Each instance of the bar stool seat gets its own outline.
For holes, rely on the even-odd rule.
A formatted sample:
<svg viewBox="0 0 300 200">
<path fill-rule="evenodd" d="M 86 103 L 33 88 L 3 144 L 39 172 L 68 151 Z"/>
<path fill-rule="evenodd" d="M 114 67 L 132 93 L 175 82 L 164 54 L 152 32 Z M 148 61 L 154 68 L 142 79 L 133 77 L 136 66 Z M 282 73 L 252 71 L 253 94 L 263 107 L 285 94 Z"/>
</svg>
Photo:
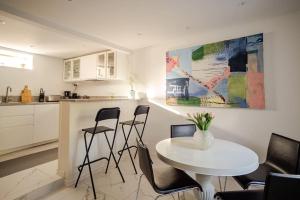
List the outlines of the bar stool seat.
<svg viewBox="0 0 300 200">
<path fill-rule="evenodd" d="M 103 133 L 107 131 L 114 131 L 114 129 L 104 126 L 98 126 L 95 131 L 94 133 L 94 131 L 95 127 L 88 128 L 82 129 L 82 131 L 87 132 L 93 134 Z"/>
<path fill-rule="evenodd" d="M 141 121 L 137 121 L 129 120 L 130 121 L 124 121 L 119 123 L 122 125 L 126 125 L 131 126 L 133 122 L 133 125 L 143 124 L 145 123 Z"/>
</svg>

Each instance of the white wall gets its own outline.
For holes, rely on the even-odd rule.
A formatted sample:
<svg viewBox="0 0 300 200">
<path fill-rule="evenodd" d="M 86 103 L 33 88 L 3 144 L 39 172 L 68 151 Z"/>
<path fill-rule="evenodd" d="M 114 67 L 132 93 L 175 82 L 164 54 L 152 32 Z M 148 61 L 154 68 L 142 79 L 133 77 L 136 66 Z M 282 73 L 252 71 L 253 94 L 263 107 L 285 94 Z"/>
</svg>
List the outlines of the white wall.
<svg viewBox="0 0 300 200">
<path fill-rule="evenodd" d="M 76 92 L 80 95 L 97 96 L 128 96 L 130 89 L 128 82 L 124 81 L 117 80 L 114 80 L 110 81 L 91 81 L 79 82 L 78 85 Z"/>
<path fill-rule="evenodd" d="M 160 139 L 169 137 L 170 132 L 169 128 L 170 124 L 182 122 L 187 122 L 179 115 L 203 111 L 210 111 L 214 113 L 216 117 L 211 128 L 212 132 L 218 137 L 225 138 L 241 143 L 253 149 L 259 154 L 261 159 L 264 159 L 270 135 L 273 132 L 279 133 L 295 139 L 300 140 L 300 88 L 300 66 L 299 62 L 300 56 L 300 11 L 289 15 L 268 19 L 231 27 L 217 28 L 208 32 L 200 32 L 193 34 L 189 34 L 175 41 L 169 41 L 168 43 L 145 48 L 134 52 L 133 57 L 133 71 L 140 83 L 137 87 L 139 91 L 147 93 L 153 100 L 157 104 L 152 104 L 148 126 L 145 136 L 151 147 Z M 203 44 L 241 37 L 262 32 L 264 33 L 264 58 L 265 80 L 265 88 L 266 110 L 258 110 L 230 108 L 225 109 L 219 108 L 206 108 L 192 107 L 166 106 L 164 102 L 165 94 L 165 75 L 166 77 L 165 53 L 169 50 L 201 44 Z"/>
<path fill-rule="evenodd" d="M 62 94 L 64 90 L 69 89 L 71 85 L 63 82 L 63 60 L 58 58 L 54 58 L 40 55 L 33 55 L 33 69 L 31 70 L 20 69 L 14 68 L 0 67 L 0 96 L 5 94 L 7 86 L 11 86 L 13 90 L 12 91 L 12 95 L 20 95 L 24 87 L 24 85 L 28 85 L 32 91 L 32 95 L 38 96 L 40 88 L 44 88 L 46 95 L 57 94 Z"/>
</svg>

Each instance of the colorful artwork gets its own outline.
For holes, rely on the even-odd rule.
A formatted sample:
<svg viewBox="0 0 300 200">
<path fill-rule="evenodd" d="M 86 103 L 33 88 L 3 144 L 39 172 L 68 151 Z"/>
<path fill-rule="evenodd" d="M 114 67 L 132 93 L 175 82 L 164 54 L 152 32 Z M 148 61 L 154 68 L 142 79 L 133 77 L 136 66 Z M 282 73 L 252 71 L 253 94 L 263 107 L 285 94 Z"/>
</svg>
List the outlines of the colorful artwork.
<svg viewBox="0 0 300 200">
<path fill-rule="evenodd" d="M 166 85 L 167 83 L 166 100 L 168 105 L 184 105 L 214 107 L 231 107 L 265 109 L 264 88 L 263 44 L 263 33 L 249 36 L 210 44 L 196 46 L 189 48 L 181 49 L 167 52 L 166 57 Z"/>
</svg>

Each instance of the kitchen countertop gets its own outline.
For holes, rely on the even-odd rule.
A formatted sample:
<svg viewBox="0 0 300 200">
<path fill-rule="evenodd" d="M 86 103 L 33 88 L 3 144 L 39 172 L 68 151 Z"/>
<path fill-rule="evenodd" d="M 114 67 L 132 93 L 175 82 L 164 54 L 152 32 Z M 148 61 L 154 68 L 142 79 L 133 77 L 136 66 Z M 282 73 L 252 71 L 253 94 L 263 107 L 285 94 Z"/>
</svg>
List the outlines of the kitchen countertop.
<svg viewBox="0 0 300 200">
<path fill-rule="evenodd" d="M 92 102 L 99 101 L 116 100 L 134 100 L 132 99 L 127 98 L 129 97 L 123 96 L 103 96 L 101 97 L 92 97 L 88 98 L 74 99 L 62 99 L 59 101 L 64 102 Z"/>
<path fill-rule="evenodd" d="M 16 102 L 12 102 L 6 103 L 2 102 L 1 101 L 0 106 L 16 106 L 17 104 L 17 106 L 21 105 L 19 106 L 26 105 L 42 105 L 53 104 L 57 104 L 60 102 L 36 102 L 26 103 Z"/>
</svg>

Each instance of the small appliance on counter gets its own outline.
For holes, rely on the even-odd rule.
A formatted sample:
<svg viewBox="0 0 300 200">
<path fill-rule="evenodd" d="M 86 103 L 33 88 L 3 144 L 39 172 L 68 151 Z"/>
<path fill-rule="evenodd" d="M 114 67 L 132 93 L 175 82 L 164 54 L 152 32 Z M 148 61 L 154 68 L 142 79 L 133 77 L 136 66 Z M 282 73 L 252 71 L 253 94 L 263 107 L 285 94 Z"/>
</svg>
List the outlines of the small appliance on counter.
<svg viewBox="0 0 300 200">
<path fill-rule="evenodd" d="M 63 99 L 79 99 L 80 97 L 77 92 L 76 94 L 75 92 L 71 93 L 71 91 L 64 91 L 64 94 Z"/>
<path fill-rule="evenodd" d="M 61 96 L 59 95 L 50 95 L 46 97 L 46 101 L 49 102 L 59 102 L 61 98 Z"/>
<path fill-rule="evenodd" d="M 40 90 L 39 98 L 39 102 L 44 102 L 45 100 L 45 93 L 42 87 Z"/>
<path fill-rule="evenodd" d="M 79 97 L 77 93 L 72 93 L 72 97 L 70 98 L 74 99 L 78 99 Z"/>
<path fill-rule="evenodd" d="M 67 99 L 71 97 L 71 91 L 64 91 L 64 98 Z"/>
</svg>

